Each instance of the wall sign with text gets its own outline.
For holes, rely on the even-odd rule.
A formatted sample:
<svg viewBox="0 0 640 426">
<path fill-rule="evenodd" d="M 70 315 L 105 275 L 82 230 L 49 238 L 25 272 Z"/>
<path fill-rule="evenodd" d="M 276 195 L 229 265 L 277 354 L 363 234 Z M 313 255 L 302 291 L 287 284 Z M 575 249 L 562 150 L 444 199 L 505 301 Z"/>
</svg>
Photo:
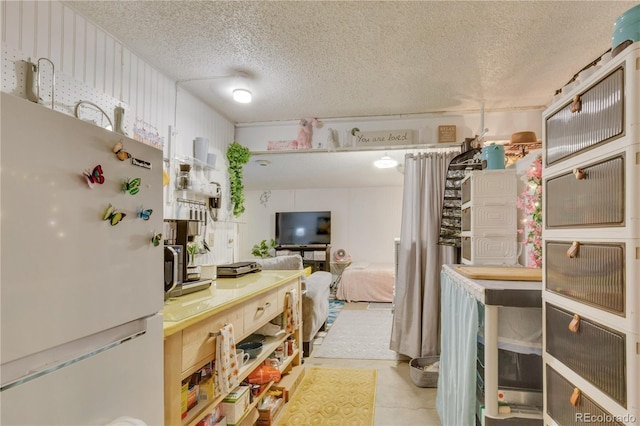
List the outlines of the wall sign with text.
<svg viewBox="0 0 640 426">
<path fill-rule="evenodd" d="M 357 131 L 353 132 L 353 139 L 355 147 L 360 147 L 395 146 L 410 145 L 414 145 L 414 130 L 407 129 L 403 130 L 377 131 L 363 132 Z"/>
<path fill-rule="evenodd" d="M 456 125 L 442 125 L 438 127 L 438 143 L 456 143 Z"/>
</svg>

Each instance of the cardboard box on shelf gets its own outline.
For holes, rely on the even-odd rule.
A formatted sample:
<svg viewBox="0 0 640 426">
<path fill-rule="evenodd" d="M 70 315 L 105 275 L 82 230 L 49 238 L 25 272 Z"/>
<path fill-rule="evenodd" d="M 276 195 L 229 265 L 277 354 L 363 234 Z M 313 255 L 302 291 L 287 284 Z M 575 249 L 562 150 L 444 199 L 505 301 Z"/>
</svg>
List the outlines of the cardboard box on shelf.
<svg viewBox="0 0 640 426">
<path fill-rule="evenodd" d="M 258 408 L 259 417 L 257 421 L 257 425 L 264 426 L 271 426 L 275 424 L 275 419 L 283 407 L 284 406 L 284 402 L 283 398 L 271 398 L 267 397 L 269 400 L 268 404 L 266 398 L 262 401 L 266 403 L 259 405 L 264 408 Z"/>
<path fill-rule="evenodd" d="M 227 426 L 226 418 L 224 416 L 219 418 L 217 418 L 214 414 L 210 413 L 205 416 L 201 421 L 196 424 L 196 426 Z"/>
<path fill-rule="evenodd" d="M 215 395 L 214 388 L 214 381 L 213 377 L 211 377 L 200 383 L 199 387 L 198 398 L 199 401 L 212 401 Z"/>
<path fill-rule="evenodd" d="M 227 426 L 226 417 L 222 416 L 222 411 L 221 404 L 219 404 L 214 408 L 200 421 L 195 426 L 223 426 L 221 425 Z"/>
<path fill-rule="evenodd" d="M 277 383 L 272 386 L 271 390 L 279 390 L 283 392 L 283 396 L 284 402 L 288 402 L 295 392 L 302 381 L 304 377 L 305 370 L 303 365 L 299 365 L 293 367 L 290 372 L 282 376 L 281 380 Z"/>
<path fill-rule="evenodd" d="M 326 252 L 324 251 L 314 251 L 313 254 L 313 259 L 317 261 L 325 261 L 326 259 Z"/>
<path fill-rule="evenodd" d="M 250 403 L 250 386 L 239 386 L 231 392 L 223 399 L 222 406 L 222 411 L 227 419 L 227 423 L 233 425 L 237 423 L 245 413 Z"/>
<path fill-rule="evenodd" d="M 188 396 L 189 384 L 190 383 L 186 382 L 182 384 L 181 391 L 181 418 L 185 418 L 188 410 Z"/>
<path fill-rule="evenodd" d="M 259 418 L 259 414 L 257 409 L 253 408 L 242 421 L 239 425 L 240 426 L 254 426 Z"/>
</svg>

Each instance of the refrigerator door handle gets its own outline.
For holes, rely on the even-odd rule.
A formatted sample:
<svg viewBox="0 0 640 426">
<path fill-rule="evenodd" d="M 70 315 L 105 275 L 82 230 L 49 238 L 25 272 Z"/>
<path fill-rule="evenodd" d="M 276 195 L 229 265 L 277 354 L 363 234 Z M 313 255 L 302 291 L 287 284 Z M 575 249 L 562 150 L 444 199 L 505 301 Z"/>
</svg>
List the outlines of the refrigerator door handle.
<svg viewBox="0 0 640 426">
<path fill-rule="evenodd" d="M 2 380 L 0 390 L 3 391 L 27 382 L 103 352 L 145 334 L 147 325 L 147 318 L 142 318 L 112 328 L 47 350 L 5 363 L 0 366 L 0 376 Z"/>
</svg>

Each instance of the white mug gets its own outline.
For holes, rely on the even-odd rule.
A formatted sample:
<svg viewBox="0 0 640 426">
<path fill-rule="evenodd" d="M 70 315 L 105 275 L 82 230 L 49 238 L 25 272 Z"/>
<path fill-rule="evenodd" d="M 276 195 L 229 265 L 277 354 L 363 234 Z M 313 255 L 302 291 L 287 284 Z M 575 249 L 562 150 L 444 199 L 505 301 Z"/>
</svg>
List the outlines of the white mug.
<svg viewBox="0 0 640 426">
<path fill-rule="evenodd" d="M 240 368 L 250 359 L 250 355 L 247 353 L 245 353 L 243 349 L 238 349 L 236 350 L 236 354 L 238 361 L 238 365 Z"/>
</svg>

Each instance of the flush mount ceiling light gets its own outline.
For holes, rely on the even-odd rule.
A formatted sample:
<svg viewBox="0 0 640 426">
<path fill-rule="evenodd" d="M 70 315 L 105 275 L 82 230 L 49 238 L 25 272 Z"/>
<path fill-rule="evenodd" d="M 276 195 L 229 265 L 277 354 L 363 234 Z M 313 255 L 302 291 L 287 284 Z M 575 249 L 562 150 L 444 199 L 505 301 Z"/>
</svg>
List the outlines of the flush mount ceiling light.
<svg viewBox="0 0 640 426">
<path fill-rule="evenodd" d="M 239 103 L 250 103 L 252 100 L 252 92 L 246 87 L 250 87 L 250 76 L 248 73 L 241 71 L 237 71 L 232 74 L 228 75 L 213 76 L 207 77 L 186 79 L 177 81 L 176 84 L 179 85 L 183 83 L 198 81 L 204 81 L 226 79 L 235 79 L 235 81 L 229 84 L 227 87 L 234 87 L 232 94 L 233 100 Z"/>
<path fill-rule="evenodd" d="M 250 91 L 245 89 L 237 89 L 233 90 L 233 100 L 239 103 L 250 103 L 252 100 L 252 95 Z"/>
<path fill-rule="evenodd" d="M 374 162 L 374 166 L 378 168 L 392 168 L 397 166 L 398 162 L 387 155 L 385 154 L 384 156 Z"/>
</svg>

